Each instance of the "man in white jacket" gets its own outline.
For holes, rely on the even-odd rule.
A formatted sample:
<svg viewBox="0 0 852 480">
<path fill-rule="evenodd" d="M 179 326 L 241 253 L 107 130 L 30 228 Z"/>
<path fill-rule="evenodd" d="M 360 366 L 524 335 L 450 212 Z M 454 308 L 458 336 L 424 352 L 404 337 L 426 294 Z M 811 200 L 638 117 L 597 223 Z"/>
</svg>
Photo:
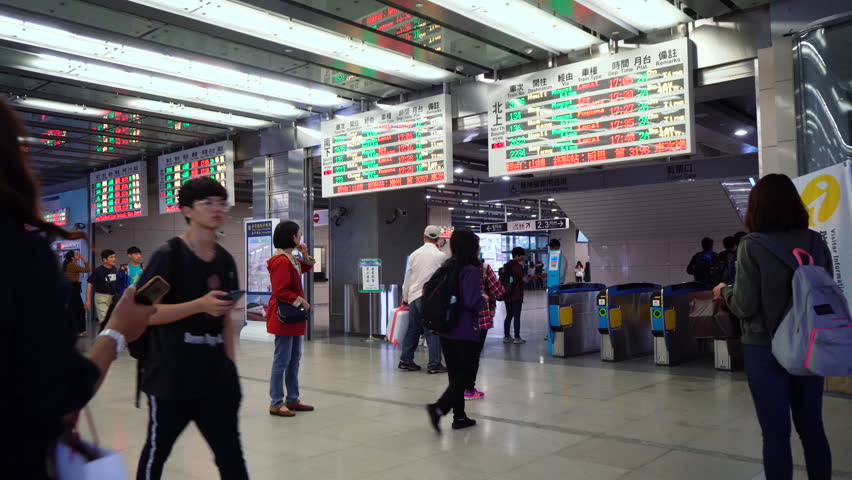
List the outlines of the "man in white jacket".
<svg viewBox="0 0 852 480">
<path fill-rule="evenodd" d="M 403 339 L 401 356 L 398 368 L 407 371 L 418 371 L 422 368 L 414 362 L 414 355 L 422 329 L 420 324 L 421 316 L 421 305 L 424 285 L 447 259 L 446 255 L 439 249 L 438 242 L 441 229 L 431 224 L 424 231 L 424 244 L 409 255 L 402 290 L 402 301 L 409 306 L 409 318 L 408 327 Z M 441 362 L 441 349 L 439 338 L 429 331 L 425 330 L 426 341 L 428 346 L 429 358 L 426 371 L 431 374 L 446 373 L 447 369 Z"/>
</svg>

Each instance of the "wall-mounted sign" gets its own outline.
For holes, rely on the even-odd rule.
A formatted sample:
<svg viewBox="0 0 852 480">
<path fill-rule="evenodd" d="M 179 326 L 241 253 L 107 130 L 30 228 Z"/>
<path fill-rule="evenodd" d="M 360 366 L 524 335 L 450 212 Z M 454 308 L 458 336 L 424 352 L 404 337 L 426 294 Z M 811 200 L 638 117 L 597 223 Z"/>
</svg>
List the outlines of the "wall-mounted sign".
<svg viewBox="0 0 852 480">
<path fill-rule="evenodd" d="M 452 183 L 452 153 L 450 96 L 439 95 L 394 106 L 383 107 L 369 112 L 333 119 L 322 123 L 322 191 L 325 198 L 388 190 Z"/>
<path fill-rule="evenodd" d="M 59 209 L 43 211 L 42 216 L 43 220 L 47 222 L 52 223 L 58 226 L 64 226 L 68 225 L 69 212 L 69 208 L 59 208 Z"/>
<path fill-rule="evenodd" d="M 141 161 L 103 170 L 97 171 L 90 174 L 91 222 L 99 222 L 146 216 L 148 214 L 147 201 L 147 176 L 146 163 Z"/>
<path fill-rule="evenodd" d="M 209 177 L 220 182 L 227 190 L 229 204 L 234 205 L 234 146 L 232 141 L 224 141 L 203 146 L 163 155 L 158 157 L 158 176 L 160 213 L 167 213 L 179 211 L 179 193 L 181 185 L 193 179 L 205 177 Z"/>
<path fill-rule="evenodd" d="M 559 218 L 555 219 L 533 220 L 493 223 L 480 225 L 480 233 L 497 233 L 506 232 L 510 233 L 517 232 L 540 231 L 559 230 L 569 228 L 569 220 L 566 218 Z"/>
<path fill-rule="evenodd" d="M 313 224 L 316 228 L 316 226 L 327 226 L 329 219 L 328 212 L 327 208 L 322 210 L 315 210 L 313 214 Z"/>
<path fill-rule="evenodd" d="M 502 81 L 489 102 L 489 176 L 500 176 L 623 162 L 647 158 L 688 154 L 694 151 L 694 121 L 691 93 L 690 45 L 688 39 L 680 39 L 601 57 Z"/>
</svg>

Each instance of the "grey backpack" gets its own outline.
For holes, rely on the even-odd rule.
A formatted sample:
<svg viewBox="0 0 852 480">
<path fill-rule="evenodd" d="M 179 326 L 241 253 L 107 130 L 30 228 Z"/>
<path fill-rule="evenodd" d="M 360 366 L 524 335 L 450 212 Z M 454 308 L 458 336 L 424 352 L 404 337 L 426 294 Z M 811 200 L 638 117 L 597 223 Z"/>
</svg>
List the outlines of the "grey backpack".
<svg viewBox="0 0 852 480">
<path fill-rule="evenodd" d="M 846 299 L 838 285 L 823 266 L 825 262 L 820 244 L 824 240 L 815 232 L 811 232 L 811 252 L 817 252 L 817 259 L 801 247 L 788 252 L 764 234 L 753 234 L 749 237 L 762 245 L 793 270 L 791 306 L 774 334 L 772 342 L 772 353 L 780 364 L 792 375 L 845 376 L 852 374 L 852 323 Z"/>
</svg>

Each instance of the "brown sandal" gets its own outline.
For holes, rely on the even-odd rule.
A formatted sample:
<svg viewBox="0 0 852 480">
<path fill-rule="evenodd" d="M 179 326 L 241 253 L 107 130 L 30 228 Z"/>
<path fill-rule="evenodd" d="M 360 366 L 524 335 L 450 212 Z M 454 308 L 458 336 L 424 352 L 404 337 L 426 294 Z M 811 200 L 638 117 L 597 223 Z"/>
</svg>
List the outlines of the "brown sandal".
<svg viewBox="0 0 852 480">
<path fill-rule="evenodd" d="M 290 409 L 285 405 L 284 404 L 277 406 L 269 406 L 269 414 L 274 416 L 287 417 L 293 417 L 297 414 Z"/>
</svg>

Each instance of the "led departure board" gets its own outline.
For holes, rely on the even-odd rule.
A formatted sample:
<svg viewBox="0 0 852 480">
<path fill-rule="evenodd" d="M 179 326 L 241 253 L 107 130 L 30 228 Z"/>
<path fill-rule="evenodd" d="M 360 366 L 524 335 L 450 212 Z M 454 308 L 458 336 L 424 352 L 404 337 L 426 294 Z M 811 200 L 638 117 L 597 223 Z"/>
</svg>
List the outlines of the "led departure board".
<svg viewBox="0 0 852 480">
<path fill-rule="evenodd" d="M 400 10 L 394 7 L 387 7 L 362 17 L 356 23 L 405 39 L 438 51 L 442 51 L 443 28 L 439 25 Z"/>
<path fill-rule="evenodd" d="M 690 45 L 688 39 L 679 39 L 510 79 L 500 83 L 489 103 L 489 173 L 492 177 L 623 162 L 654 157 L 689 154 L 694 151 L 694 122 L 691 92 Z"/>
<path fill-rule="evenodd" d="M 58 226 L 65 226 L 68 224 L 68 220 L 69 208 L 59 208 L 61 209 L 50 210 L 42 212 L 42 216 L 43 220 L 47 222 L 52 223 Z"/>
<path fill-rule="evenodd" d="M 322 123 L 322 190 L 324 198 L 388 190 L 452 183 L 452 152 L 450 108 L 450 95 L 439 95 L 394 106 L 386 106 L 369 112 L 333 119 Z"/>
<path fill-rule="evenodd" d="M 158 176 L 160 213 L 167 213 L 179 211 L 179 193 L 181 185 L 193 179 L 205 177 L 209 177 L 220 182 L 227 190 L 229 204 L 234 205 L 234 147 L 232 141 L 223 141 L 212 144 L 163 155 L 158 157 Z"/>
<path fill-rule="evenodd" d="M 90 216 L 93 222 L 99 222 L 146 216 L 147 212 L 147 168 L 146 163 L 140 161 L 104 170 L 94 172 L 90 174 L 90 189 L 91 209 Z"/>
</svg>

